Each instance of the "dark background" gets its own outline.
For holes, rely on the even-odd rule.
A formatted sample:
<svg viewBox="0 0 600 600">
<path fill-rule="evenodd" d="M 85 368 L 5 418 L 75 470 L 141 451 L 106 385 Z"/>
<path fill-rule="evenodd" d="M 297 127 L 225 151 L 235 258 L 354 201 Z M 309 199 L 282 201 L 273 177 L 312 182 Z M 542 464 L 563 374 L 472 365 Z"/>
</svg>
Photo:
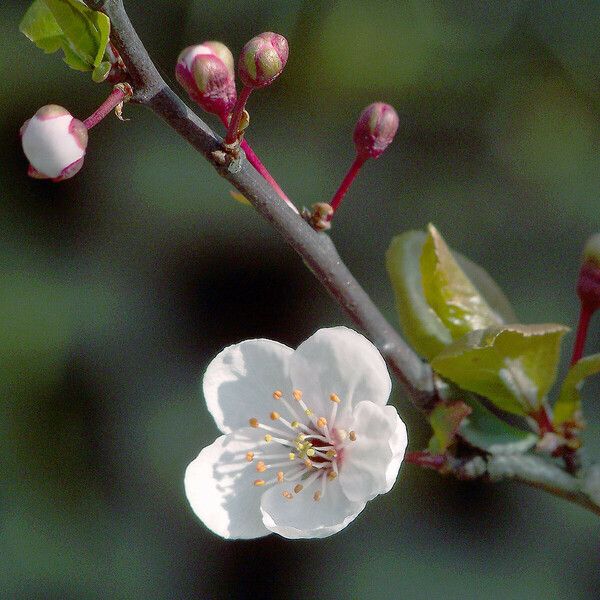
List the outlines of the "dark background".
<svg viewBox="0 0 600 600">
<path fill-rule="evenodd" d="M 182 598 L 557 599 L 592 599 L 599 591 L 599 519 L 580 508 L 516 484 L 460 483 L 405 465 L 392 492 L 372 502 L 351 526 L 327 540 L 290 542 L 274 536 L 256 541 L 226 542 L 211 534 L 192 514 L 183 492 L 183 472 L 188 462 L 218 434 L 197 388 L 207 362 L 224 346 L 249 337 L 268 337 L 294 346 L 319 327 L 348 322 L 296 256 L 252 210 L 231 200 L 228 184 L 170 130 L 141 106 L 125 107 L 126 124 L 110 117 L 91 132 L 85 167 L 74 179 L 58 185 L 28 179 L 17 133 L 20 124 L 44 103 L 61 103 L 83 120 L 110 91 L 37 50 L 17 30 L 27 2 L 3 0 L 0 6 L 1 139 L 0 202 L 0 598 Z M 329 199 L 352 159 L 351 132 L 358 113 L 373 100 L 386 100 L 398 109 L 401 129 L 386 155 L 368 165 L 337 216 L 332 235 L 348 265 L 390 319 L 396 319 L 382 256 L 393 234 L 434 221 L 451 245 L 487 268 L 507 292 L 523 322 L 555 321 L 573 325 L 578 311 L 574 288 L 582 243 L 599 228 L 600 153 L 600 3 L 544 1 L 299 1 L 128 1 L 133 22 L 164 75 L 172 79 L 174 61 L 183 45 L 220 38 L 236 53 L 251 36 L 266 29 L 281 32 L 289 38 L 291 53 L 286 73 L 270 88 L 251 97 L 252 127 L 247 137 L 298 206 Z M 587 443 L 591 453 L 600 456 L 600 414 L 598 381 L 586 387 Z M 398 389 L 393 400 L 409 426 L 411 450 L 423 448 L 430 432 Z M 592 326 L 589 351 L 599 351 L 598 320 Z"/>
</svg>

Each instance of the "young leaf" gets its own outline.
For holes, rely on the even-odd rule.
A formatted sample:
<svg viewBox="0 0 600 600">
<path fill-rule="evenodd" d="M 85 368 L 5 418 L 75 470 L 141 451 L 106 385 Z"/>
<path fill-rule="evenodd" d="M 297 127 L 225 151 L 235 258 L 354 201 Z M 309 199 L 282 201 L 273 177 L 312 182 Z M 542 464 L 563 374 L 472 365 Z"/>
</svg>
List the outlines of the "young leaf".
<svg viewBox="0 0 600 600">
<path fill-rule="evenodd" d="M 473 394 L 464 394 L 464 402 L 471 408 L 471 413 L 461 422 L 458 433 L 469 444 L 492 454 L 512 454 L 525 452 L 534 446 L 538 438 L 534 433 L 525 431 L 511 425 L 502 420 L 488 409 Z"/>
<path fill-rule="evenodd" d="M 428 449 L 431 454 L 443 454 L 454 440 L 456 434 L 464 418 L 471 413 L 471 408 L 461 401 L 457 401 L 449 404 L 438 403 L 428 416 L 428 418 L 434 434 L 429 443 Z"/>
<path fill-rule="evenodd" d="M 454 340 L 472 331 L 502 324 L 502 318 L 492 310 L 485 300 L 459 266 L 445 242 L 435 227 L 431 223 L 428 227 L 428 236 L 423 246 L 420 265 L 424 295 L 427 302 L 451 334 Z"/>
<path fill-rule="evenodd" d="M 561 390 L 553 411 L 554 415 L 553 420 L 555 425 L 559 425 L 563 423 L 577 418 L 577 416 L 581 409 L 581 404 L 580 389 L 587 377 L 600 373 L 600 354 L 594 354 L 581 359 L 571 367 L 562 383 Z"/>
<path fill-rule="evenodd" d="M 106 68 L 101 66 L 110 35 L 110 21 L 105 14 L 89 9 L 86 5 L 78 0 L 35 0 L 28 9 L 20 25 L 21 32 L 48 54 L 62 49 L 64 53 L 64 60 L 73 69 L 84 71 L 94 71 L 100 67 L 100 72 Z M 96 80 L 100 74 L 96 73 Z"/>
<path fill-rule="evenodd" d="M 445 349 L 430 362 L 434 370 L 464 389 L 482 395 L 503 410 L 520 415 L 525 415 L 537 410 L 555 380 L 561 340 L 569 328 L 554 324 L 540 325 L 515 325 L 477 330 L 465 336 Z"/>
<path fill-rule="evenodd" d="M 386 265 L 395 295 L 397 311 L 404 335 L 416 351 L 426 359 L 431 359 L 454 340 L 451 333 L 427 302 L 424 296 L 420 265 L 420 259 L 427 236 L 423 231 L 408 231 L 394 238 L 391 243 L 386 254 Z M 452 251 L 452 256 L 466 275 L 470 279 L 502 321 L 506 323 L 515 323 L 517 319 L 508 301 L 498 286 L 485 270 L 458 253 Z"/>
</svg>

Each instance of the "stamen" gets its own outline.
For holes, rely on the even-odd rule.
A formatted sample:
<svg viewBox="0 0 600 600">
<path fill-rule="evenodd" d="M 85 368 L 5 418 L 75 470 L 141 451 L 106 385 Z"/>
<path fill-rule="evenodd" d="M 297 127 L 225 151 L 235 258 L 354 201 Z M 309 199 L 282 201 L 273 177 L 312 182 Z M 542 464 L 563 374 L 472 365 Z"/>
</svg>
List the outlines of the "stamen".
<svg viewBox="0 0 600 600">
<path fill-rule="evenodd" d="M 321 428 L 323 428 L 327 426 L 327 420 L 324 418 L 326 417 L 319 417 L 317 421 L 317 426 Z"/>
<path fill-rule="evenodd" d="M 257 486 L 264 486 L 266 482 L 265 481 L 264 479 L 258 479 L 254 481 L 254 485 Z"/>
<path fill-rule="evenodd" d="M 295 460 L 296 456 L 296 454 L 292 452 L 290 452 L 288 456 L 290 461 L 291 461 Z"/>
<path fill-rule="evenodd" d="M 270 413 L 270 419 L 274 421 L 280 419 L 280 415 L 278 412 L 274 411 Z"/>
<path fill-rule="evenodd" d="M 263 461 L 259 461 L 256 466 L 256 471 L 261 473 L 267 470 L 267 467 Z"/>
<path fill-rule="evenodd" d="M 256 418 L 252 418 L 250 419 L 249 420 L 249 425 L 254 428 L 258 428 L 259 427 L 259 423 L 257 419 Z"/>
<path fill-rule="evenodd" d="M 334 471 L 329 471 L 327 475 L 328 480 L 331 481 L 335 480 L 337 476 L 337 473 Z"/>
<path fill-rule="evenodd" d="M 249 451 L 249 452 L 246 453 L 246 461 L 248 462 L 252 462 L 254 458 L 254 452 Z"/>
<path fill-rule="evenodd" d="M 354 442 L 357 438 L 356 432 L 354 431 L 350 431 L 348 435 L 349 439 Z"/>
<path fill-rule="evenodd" d="M 292 393 L 295 400 L 299 401 L 301 400 L 303 395 L 300 389 L 294 389 Z"/>
<path fill-rule="evenodd" d="M 282 491 L 282 496 L 287 499 L 289 500 L 293 499 L 293 497 L 292 493 L 288 491 L 284 491 L 283 493 Z"/>
<path fill-rule="evenodd" d="M 331 428 L 333 429 L 335 422 L 335 421 L 337 414 L 338 406 L 341 401 L 339 397 L 335 394 L 332 393 L 330 396 L 330 400 L 332 401 L 332 408 L 330 416 L 330 420 L 329 420 Z"/>
<path fill-rule="evenodd" d="M 339 404 L 341 401 L 339 397 L 334 393 L 330 394 L 330 400 L 334 403 Z"/>
<path fill-rule="evenodd" d="M 277 474 L 277 479 L 278 483 L 279 483 L 283 482 L 284 478 L 284 472 L 282 471 L 278 471 Z"/>
<path fill-rule="evenodd" d="M 297 494 L 305 487 L 301 484 L 296 484 L 293 489 L 296 494 Z"/>
<path fill-rule="evenodd" d="M 321 499 L 321 495 L 322 495 L 320 490 L 316 490 L 313 496 L 314 501 L 318 501 Z"/>
<path fill-rule="evenodd" d="M 264 437 L 265 442 L 269 443 L 273 440 L 272 435 L 268 434 L 267 433 Z"/>
<path fill-rule="evenodd" d="M 282 390 L 275 390 L 272 395 L 274 399 L 279 400 L 281 399 L 283 395 L 281 391 Z"/>
<path fill-rule="evenodd" d="M 310 458 L 309 460 L 308 458 L 304 460 L 304 466 L 309 470 L 313 468 L 313 464 L 311 460 L 310 462 Z"/>
</svg>

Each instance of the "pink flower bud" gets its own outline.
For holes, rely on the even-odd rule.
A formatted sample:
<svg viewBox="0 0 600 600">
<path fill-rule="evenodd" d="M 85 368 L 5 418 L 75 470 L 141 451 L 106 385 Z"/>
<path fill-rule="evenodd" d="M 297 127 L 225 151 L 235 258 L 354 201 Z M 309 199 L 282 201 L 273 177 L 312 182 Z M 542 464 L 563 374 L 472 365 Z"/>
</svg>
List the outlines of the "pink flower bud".
<svg viewBox="0 0 600 600">
<path fill-rule="evenodd" d="M 260 88 L 270 85 L 283 71 L 288 59 L 289 49 L 287 40 L 281 35 L 270 32 L 265 32 L 251 39 L 244 47 L 240 56 L 238 67 L 239 75 L 243 84 L 250 88 Z"/>
<path fill-rule="evenodd" d="M 176 78 L 192 99 L 200 105 L 206 111 L 222 116 L 229 115 L 237 97 L 234 76 L 234 62 L 232 54 L 226 46 L 220 42 L 210 41 L 202 44 L 185 48 L 179 55 L 176 67 Z"/>
<path fill-rule="evenodd" d="M 30 163 L 28 174 L 35 178 L 49 178 L 55 181 L 61 181 L 75 175 L 80 169 L 83 164 L 88 140 L 88 131 L 84 124 L 75 118 L 64 108 L 57 105 L 46 105 L 39 109 L 32 118 L 25 122 L 20 131 L 23 150 Z"/>
<path fill-rule="evenodd" d="M 398 128 L 399 120 L 397 113 L 391 105 L 379 102 L 377 102 L 366 107 L 360 116 L 356 124 L 353 138 L 357 153 L 366 157 L 377 158 L 382 154 L 393 139 Z"/>
<path fill-rule="evenodd" d="M 577 292 L 582 302 L 586 304 L 590 310 L 595 311 L 600 309 L 600 233 L 592 236 L 587 242 L 584 248 L 583 259 L 583 263 L 581 268 L 577 285 Z"/>
</svg>

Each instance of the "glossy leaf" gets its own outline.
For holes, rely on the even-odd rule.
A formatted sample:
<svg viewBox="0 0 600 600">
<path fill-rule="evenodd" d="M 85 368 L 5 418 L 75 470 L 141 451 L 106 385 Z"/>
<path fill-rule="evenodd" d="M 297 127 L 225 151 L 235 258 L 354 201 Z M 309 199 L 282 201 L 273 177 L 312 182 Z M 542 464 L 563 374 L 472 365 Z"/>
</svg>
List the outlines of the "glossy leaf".
<svg viewBox="0 0 600 600">
<path fill-rule="evenodd" d="M 424 295 L 421 274 L 420 259 L 427 236 L 423 231 L 408 231 L 394 238 L 389 246 L 386 256 L 386 265 L 395 295 L 397 311 L 403 332 L 408 341 L 419 354 L 427 359 L 431 359 L 454 340 L 451 333 L 427 302 Z M 517 321 L 510 304 L 498 286 L 485 270 L 457 252 L 451 252 L 454 258 L 501 320 L 506 323 L 513 323 Z"/>
<path fill-rule="evenodd" d="M 513 325 L 479 330 L 468 334 L 442 351 L 431 363 L 434 370 L 463 389 L 482 395 L 503 410 L 521 415 L 526 415 L 538 409 L 554 381 L 559 357 L 561 340 L 568 328 L 555 324 L 539 325 Z"/>
<path fill-rule="evenodd" d="M 534 446 L 538 438 L 534 433 L 522 430 L 507 423 L 490 411 L 481 401 L 471 394 L 465 394 L 464 401 L 471 409 L 471 413 L 461 422 L 458 433 L 464 440 L 473 446 L 492 454 L 512 454 L 525 452 Z"/>
<path fill-rule="evenodd" d="M 79 0 L 35 0 L 30 6 L 20 24 L 20 30 L 41 49 L 48 53 L 53 53 L 62 48 L 65 61 L 71 68 L 82 71 L 92 71 L 96 81 L 104 70 L 103 60 L 110 33 L 110 21 L 105 14 L 90 9 Z"/>
<path fill-rule="evenodd" d="M 442 403 L 437 404 L 428 416 L 428 418 L 434 434 L 429 443 L 428 451 L 432 454 L 443 454 L 452 443 L 461 423 L 465 417 L 471 413 L 471 408 L 461 401 L 457 401 L 446 405 Z"/>
<path fill-rule="evenodd" d="M 565 378 L 561 387 L 560 393 L 553 411 L 554 416 L 553 420 L 555 425 L 559 425 L 563 423 L 577 418 L 577 416 L 581 409 L 581 401 L 580 390 L 586 378 L 596 374 L 600 372 L 600 354 L 594 354 L 581 359 L 571 367 Z"/>
<path fill-rule="evenodd" d="M 460 267 L 443 239 L 435 227 L 431 223 L 428 227 L 428 236 L 423 246 L 420 263 L 423 290 L 426 301 L 449 331 L 454 340 L 472 331 L 502 324 L 502 318 L 493 311 Z"/>
</svg>

